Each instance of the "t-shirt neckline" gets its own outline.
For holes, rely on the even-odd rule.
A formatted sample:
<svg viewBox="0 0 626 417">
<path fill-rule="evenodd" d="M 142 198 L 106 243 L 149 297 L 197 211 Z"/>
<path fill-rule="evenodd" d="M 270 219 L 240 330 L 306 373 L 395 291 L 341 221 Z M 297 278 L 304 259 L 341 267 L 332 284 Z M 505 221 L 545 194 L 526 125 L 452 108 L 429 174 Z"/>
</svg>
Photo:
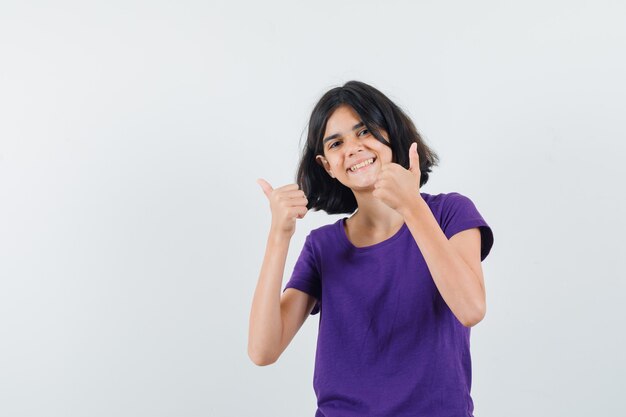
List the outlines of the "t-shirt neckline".
<svg viewBox="0 0 626 417">
<path fill-rule="evenodd" d="M 345 226 L 344 225 L 347 217 L 339 219 L 337 223 L 336 231 L 338 232 L 339 238 L 342 243 L 348 248 L 353 251 L 358 252 L 364 252 L 377 249 L 383 247 L 392 243 L 405 233 L 408 227 L 405 221 L 398 231 L 393 235 L 387 239 L 372 245 L 361 247 L 357 247 L 349 240 L 345 230 Z"/>
</svg>

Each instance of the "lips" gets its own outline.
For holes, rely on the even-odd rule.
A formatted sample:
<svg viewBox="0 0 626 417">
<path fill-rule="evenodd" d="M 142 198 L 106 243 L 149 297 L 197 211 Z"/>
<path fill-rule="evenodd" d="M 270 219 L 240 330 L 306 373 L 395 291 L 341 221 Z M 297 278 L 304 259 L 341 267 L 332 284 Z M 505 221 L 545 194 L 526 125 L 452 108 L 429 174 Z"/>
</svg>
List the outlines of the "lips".
<svg viewBox="0 0 626 417">
<path fill-rule="evenodd" d="M 357 162 L 351 164 L 346 171 L 346 172 L 351 173 L 359 171 L 359 170 L 375 163 L 377 159 L 377 157 L 373 156 L 374 157 L 370 157 L 364 158 L 362 159 Z M 352 171 L 350 168 L 363 162 L 369 160 L 369 159 L 373 159 L 372 163 L 363 167 L 360 168 L 355 171 Z"/>
</svg>

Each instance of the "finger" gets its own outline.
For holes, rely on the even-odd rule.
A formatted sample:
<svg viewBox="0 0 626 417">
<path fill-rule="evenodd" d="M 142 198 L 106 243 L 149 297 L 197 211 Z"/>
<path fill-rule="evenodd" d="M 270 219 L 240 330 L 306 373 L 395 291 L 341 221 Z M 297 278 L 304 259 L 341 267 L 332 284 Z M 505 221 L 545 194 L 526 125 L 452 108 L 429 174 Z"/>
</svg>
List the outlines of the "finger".
<svg viewBox="0 0 626 417">
<path fill-rule="evenodd" d="M 305 206 L 308 204 L 308 200 L 304 197 L 301 197 L 297 198 L 293 198 L 286 200 L 285 204 L 289 207 L 301 206 Z"/>
<path fill-rule="evenodd" d="M 282 193 L 275 190 L 274 195 L 275 200 L 278 201 L 287 206 L 291 206 L 299 204 L 304 204 L 305 206 L 308 202 L 305 195 L 298 191 L 292 192 L 286 192 L 288 193 L 282 192 Z"/>
<path fill-rule="evenodd" d="M 291 212 L 295 218 L 301 219 L 304 218 L 308 211 L 309 210 L 305 207 L 298 207 L 294 209 L 293 208 Z"/>
<path fill-rule="evenodd" d="M 281 196 L 283 196 L 286 198 L 294 198 L 305 197 L 304 191 L 300 190 L 294 190 L 290 191 L 287 191 L 281 192 Z"/>
<path fill-rule="evenodd" d="M 417 152 L 417 143 L 413 142 L 410 147 L 409 152 L 410 164 L 409 171 L 410 169 L 413 173 L 415 169 L 419 169 L 419 156 Z"/>
<path fill-rule="evenodd" d="M 268 182 L 263 179 L 259 178 L 256 182 L 260 185 L 267 198 L 269 198 L 273 190 L 273 188 Z"/>
<path fill-rule="evenodd" d="M 295 183 L 291 183 L 293 184 L 288 184 L 284 186 L 277 188 L 277 190 L 286 191 L 298 190 L 299 189 L 299 185 Z"/>
</svg>

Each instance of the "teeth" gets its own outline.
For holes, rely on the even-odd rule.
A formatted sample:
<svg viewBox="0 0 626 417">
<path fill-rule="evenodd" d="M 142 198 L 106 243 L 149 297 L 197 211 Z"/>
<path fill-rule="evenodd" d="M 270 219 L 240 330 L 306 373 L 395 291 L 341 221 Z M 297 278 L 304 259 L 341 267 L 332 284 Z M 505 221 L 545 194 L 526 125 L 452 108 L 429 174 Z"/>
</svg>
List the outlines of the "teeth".
<svg viewBox="0 0 626 417">
<path fill-rule="evenodd" d="M 367 160 L 350 168 L 349 169 L 354 172 L 355 171 L 360 168 L 370 164 L 373 163 L 374 158 L 371 158 Z"/>
</svg>

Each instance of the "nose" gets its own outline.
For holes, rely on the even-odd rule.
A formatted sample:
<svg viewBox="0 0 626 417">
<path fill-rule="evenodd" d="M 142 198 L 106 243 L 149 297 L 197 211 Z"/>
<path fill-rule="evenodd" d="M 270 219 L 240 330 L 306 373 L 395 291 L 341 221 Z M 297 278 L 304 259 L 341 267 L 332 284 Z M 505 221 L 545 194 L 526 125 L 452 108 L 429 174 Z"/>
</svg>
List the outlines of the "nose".
<svg viewBox="0 0 626 417">
<path fill-rule="evenodd" d="M 358 152 L 364 151 L 364 147 L 362 143 L 356 135 L 357 134 L 352 134 L 354 135 L 348 135 L 348 137 L 345 141 L 345 148 L 348 156 L 353 156 Z"/>
</svg>

